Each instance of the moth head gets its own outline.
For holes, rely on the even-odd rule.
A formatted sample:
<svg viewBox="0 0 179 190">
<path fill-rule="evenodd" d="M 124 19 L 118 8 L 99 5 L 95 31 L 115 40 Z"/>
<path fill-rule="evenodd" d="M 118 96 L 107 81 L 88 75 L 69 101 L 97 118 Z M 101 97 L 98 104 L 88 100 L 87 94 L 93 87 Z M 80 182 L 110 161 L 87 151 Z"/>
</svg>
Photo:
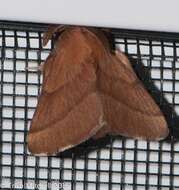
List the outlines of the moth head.
<svg viewBox="0 0 179 190">
<path fill-rule="evenodd" d="M 112 30 L 104 28 L 90 27 L 84 27 L 80 26 L 85 30 L 82 30 L 84 33 L 86 29 L 87 30 L 95 35 L 102 43 L 105 47 L 110 49 L 111 53 L 115 54 L 115 45 L 114 36 L 111 31 Z M 43 39 L 43 46 L 45 46 L 51 38 L 54 43 L 58 40 L 57 39 L 62 35 L 62 33 L 68 29 L 70 29 L 74 28 L 73 26 L 65 25 L 51 25 L 45 33 L 44 32 Z M 76 27 L 78 27 L 77 25 Z"/>
<path fill-rule="evenodd" d="M 115 54 L 115 43 L 114 36 L 111 30 L 111 29 L 102 28 L 94 27 L 83 27 L 83 30 L 84 32 L 87 31 L 96 37 L 96 39 L 98 39 L 104 48 L 105 47 L 107 49 L 109 49 L 112 54 Z"/>
</svg>

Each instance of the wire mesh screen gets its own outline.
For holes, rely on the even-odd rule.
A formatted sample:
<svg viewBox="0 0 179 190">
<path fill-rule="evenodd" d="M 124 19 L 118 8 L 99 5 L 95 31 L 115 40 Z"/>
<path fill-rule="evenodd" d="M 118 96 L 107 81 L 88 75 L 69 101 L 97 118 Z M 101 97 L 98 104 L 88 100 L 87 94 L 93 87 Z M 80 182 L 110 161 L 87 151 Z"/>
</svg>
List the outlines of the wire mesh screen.
<svg viewBox="0 0 179 190">
<path fill-rule="evenodd" d="M 25 67 L 37 66 L 41 64 L 49 54 L 52 42 L 48 43 L 46 47 L 42 47 L 42 35 L 46 27 L 45 25 L 25 23 L 18 23 L 0 22 L 0 63 L 1 67 L 0 78 L 1 83 L 0 112 L 0 189 L 36 189 L 93 190 L 145 190 L 175 190 L 179 189 L 179 144 L 173 137 L 177 137 L 178 126 L 179 104 L 179 42 L 175 34 L 170 34 L 122 30 L 113 28 L 112 32 L 115 38 L 116 46 L 119 46 L 121 50 L 128 54 L 136 72 L 143 81 L 147 88 L 161 108 L 166 117 L 169 126 L 171 130 L 172 136 L 168 141 L 158 142 L 149 142 L 118 137 L 110 137 L 104 144 L 100 142 L 100 147 L 95 142 L 84 144 L 78 148 L 80 155 L 73 153 L 66 155 L 46 157 L 35 157 L 28 152 L 26 142 L 26 135 L 36 106 L 42 80 L 41 72 L 35 71 L 27 71 Z M 86 151 L 91 147 L 90 151 Z"/>
</svg>

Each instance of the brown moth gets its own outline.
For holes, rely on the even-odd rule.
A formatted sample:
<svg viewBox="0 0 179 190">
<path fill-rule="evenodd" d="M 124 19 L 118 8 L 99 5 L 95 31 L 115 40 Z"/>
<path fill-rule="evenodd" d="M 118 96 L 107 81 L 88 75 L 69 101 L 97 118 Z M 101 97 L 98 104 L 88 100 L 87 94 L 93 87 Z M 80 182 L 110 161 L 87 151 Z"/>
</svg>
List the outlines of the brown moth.
<svg viewBox="0 0 179 190">
<path fill-rule="evenodd" d="M 150 140 L 159 140 L 165 138 L 169 132 L 164 116 L 154 101 L 145 89 L 143 85 L 134 72 L 128 59 L 120 50 L 112 53 L 109 41 L 105 34 L 102 30 L 98 29 L 84 27 L 62 26 L 51 27 L 44 35 L 43 41 L 44 45 L 54 36 L 55 40 L 54 48 L 43 65 L 43 83 L 36 110 L 33 117 L 28 135 L 28 149 L 34 154 L 39 154 L 52 155 L 77 145 L 90 138 L 99 138 L 105 136 L 106 134 L 121 135 L 128 137 L 139 138 Z"/>
</svg>

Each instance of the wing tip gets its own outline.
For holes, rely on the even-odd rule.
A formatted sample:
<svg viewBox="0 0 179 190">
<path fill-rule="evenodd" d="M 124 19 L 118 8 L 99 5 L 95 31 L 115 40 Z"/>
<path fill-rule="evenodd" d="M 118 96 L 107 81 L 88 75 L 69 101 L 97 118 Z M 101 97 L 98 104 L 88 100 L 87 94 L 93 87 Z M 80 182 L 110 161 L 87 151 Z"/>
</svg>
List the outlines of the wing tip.
<svg viewBox="0 0 179 190">
<path fill-rule="evenodd" d="M 166 123 L 164 124 L 166 125 L 162 124 L 161 126 L 157 126 L 157 130 L 154 132 L 150 133 L 150 132 L 146 135 L 137 137 L 134 139 L 140 140 L 155 141 L 159 141 L 163 140 L 167 138 L 170 132 L 170 131 Z"/>
<path fill-rule="evenodd" d="M 160 129 L 160 135 L 157 140 L 159 141 L 167 138 L 170 132 L 170 131 L 167 125 L 164 127 L 163 125 L 163 129 Z"/>
<path fill-rule="evenodd" d="M 52 152 L 48 150 L 45 151 L 44 149 L 43 151 L 42 144 L 38 142 L 41 141 L 37 139 L 39 138 L 34 134 L 36 133 L 29 133 L 27 137 L 27 143 L 28 151 L 35 156 L 44 156 L 55 155 L 53 150 Z"/>
</svg>

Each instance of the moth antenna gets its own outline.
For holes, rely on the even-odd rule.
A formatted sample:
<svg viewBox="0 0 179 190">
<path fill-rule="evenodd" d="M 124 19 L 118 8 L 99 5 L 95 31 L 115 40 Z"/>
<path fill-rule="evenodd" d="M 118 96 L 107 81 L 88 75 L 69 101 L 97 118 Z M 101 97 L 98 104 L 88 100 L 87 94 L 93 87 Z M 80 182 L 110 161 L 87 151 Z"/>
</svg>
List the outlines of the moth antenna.
<svg viewBox="0 0 179 190">
<path fill-rule="evenodd" d="M 46 46 L 49 40 L 52 39 L 52 38 L 54 34 L 63 32 L 66 28 L 68 26 L 62 25 L 51 25 L 45 33 L 44 32 L 42 43 L 43 46 Z"/>
</svg>

